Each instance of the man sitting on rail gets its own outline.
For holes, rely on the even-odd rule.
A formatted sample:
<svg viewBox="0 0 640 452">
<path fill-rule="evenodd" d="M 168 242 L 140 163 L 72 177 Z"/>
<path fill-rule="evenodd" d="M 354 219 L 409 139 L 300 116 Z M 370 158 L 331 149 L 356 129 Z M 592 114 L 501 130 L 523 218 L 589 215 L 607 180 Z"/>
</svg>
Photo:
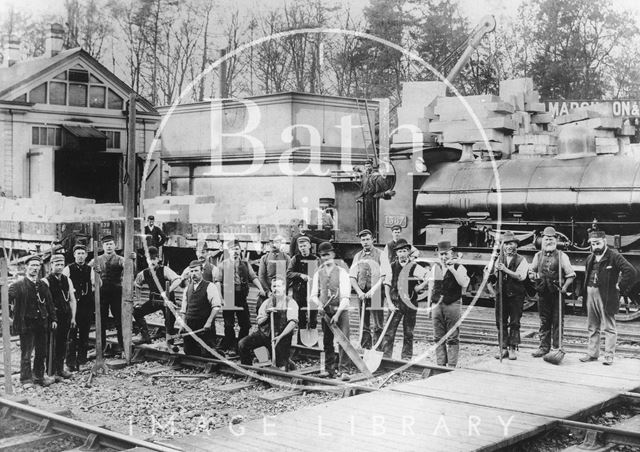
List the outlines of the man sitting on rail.
<svg viewBox="0 0 640 452">
<path fill-rule="evenodd" d="M 465 267 L 457 263 L 453 256 L 453 249 L 449 241 L 442 241 L 438 243 L 437 250 L 440 262 L 434 263 L 430 277 L 428 294 L 429 306 L 433 305 L 433 318 L 434 340 L 437 344 L 445 337 L 450 330 L 455 329 L 448 337 L 445 344 L 439 344 L 436 349 L 437 364 L 443 366 L 456 367 L 459 353 L 459 329 L 457 325 L 461 316 L 462 294 L 464 290 L 468 285 L 470 280 Z"/>
<path fill-rule="evenodd" d="M 207 346 L 214 347 L 215 331 L 214 320 L 222 305 L 220 295 L 216 285 L 202 278 L 202 261 L 194 260 L 189 264 L 190 272 L 190 282 L 184 292 L 181 310 L 183 317 L 177 321 L 181 330 L 186 326 L 188 330 L 184 333 L 184 352 L 188 355 L 208 357 L 209 353 L 201 347 L 201 344 L 197 342 L 194 336 L 198 336 Z"/>
<path fill-rule="evenodd" d="M 625 291 L 635 283 L 636 272 L 633 266 L 618 252 L 608 247 L 604 231 L 592 231 L 589 235 L 589 240 L 593 253 L 587 258 L 585 266 L 585 277 L 582 293 L 586 294 L 588 333 L 588 342 L 587 353 L 579 360 L 583 362 L 598 360 L 600 348 L 600 329 L 604 321 L 605 351 L 603 365 L 611 365 L 613 362 L 617 337 L 615 315 L 619 311 L 620 290 Z"/>
<path fill-rule="evenodd" d="M 141 339 L 141 343 L 150 343 L 151 341 L 145 316 L 161 310 L 163 312 L 167 334 L 174 334 L 175 317 L 171 310 L 165 305 L 165 301 L 162 294 L 166 289 L 167 282 L 172 283 L 166 296 L 172 301 L 172 294 L 181 282 L 181 278 L 169 267 L 161 264 L 158 249 L 152 246 L 148 248 L 149 258 L 149 267 L 138 273 L 134 283 L 136 288 L 141 289 L 146 285 L 149 290 L 149 299 L 144 303 L 133 308 L 133 316 L 135 321 L 140 328 Z M 153 277 L 153 273 L 157 277 L 157 283 Z"/>
<path fill-rule="evenodd" d="M 251 352 L 257 348 L 264 346 L 271 350 L 271 342 L 275 340 L 275 365 L 283 370 L 287 370 L 289 359 L 293 333 L 298 321 L 298 305 L 294 299 L 286 295 L 286 284 L 284 278 L 277 276 L 271 281 L 271 296 L 264 301 L 260 307 L 256 320 L 257 326 L 255 330 L 247 336 L 241 339 L 239 343 L 239 352 L 242 364 L 252 365 Z M 274 331 L 271 330 L 271 316 L 273 316 Z"/>
<path fill-rule="evenodd" d="M 552 343 L 552 333 L 553 335 L 553 348 L 559 348 L 559 327 L 561 320 L 559 312 L 560 308 L 558 298 L 560 293 L 565 295 L 576 275 L 572 267 L 568 256 L 557 249 L 557 235 L 554 227 L 546 227 L 543 232 L 542 243 L 542 250 L 536 253 L 529 268 L 529 278 L 535 282 L 536 290 L 539 294 L 538 309 L 540 320 L 540 328 L 539 332 L 540 342 L 539 349 L 531 354 L 535 357 L 541 357 L 549 353 Z M 559 285 L 562 278 L 562 286 Z"/>
<path fill-rule="evenodd" d="M 270 250 L 261 257 L 259 267 L 258 275 L 260 282 L 266 293 L 266 297 L 258 297 L 256 304 L 256 312 L 258 312 L 260 306 L 264 299 L 270 295 L 271 280 L 280 272 L 279 276 L 284 277 L 291 258 L 284 252 L 280 249 L 284 240 L 282 236 L 278 235 L 273 235 L 270 240 Z"/>
</svg>

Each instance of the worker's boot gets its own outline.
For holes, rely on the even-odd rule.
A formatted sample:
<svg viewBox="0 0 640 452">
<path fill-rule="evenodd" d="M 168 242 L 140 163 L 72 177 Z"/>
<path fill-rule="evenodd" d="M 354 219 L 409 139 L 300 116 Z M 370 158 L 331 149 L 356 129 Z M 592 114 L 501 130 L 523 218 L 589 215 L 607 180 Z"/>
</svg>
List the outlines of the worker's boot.
<svg viewBox="0 0 640 452">
<path fill-rule="evenodd" d="M 446 366 L 448 361 L 447 350 L 446 346 L 443 344 L 436 347 L 436 353 L 437 365 L 442 366 Z"/>
<path fill-rule="evenodd" d="M 447 345 L 448 367 L 452 367 L 454 368 L 457 366 L 459 350 L 459 344 L 450 344 L 452 345 Z"/>
</svg>

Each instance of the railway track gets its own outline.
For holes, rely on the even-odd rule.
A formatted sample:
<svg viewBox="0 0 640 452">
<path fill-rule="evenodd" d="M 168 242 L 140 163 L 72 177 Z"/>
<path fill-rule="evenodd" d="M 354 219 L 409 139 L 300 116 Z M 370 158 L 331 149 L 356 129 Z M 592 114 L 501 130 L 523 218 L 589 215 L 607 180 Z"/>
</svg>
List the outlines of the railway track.
<svg viewBox="0 0 640 452">
<path fill-rule="evenodd" d="M 65 434 L 83 441 L 83 445 L 75 448 L 62 450 L 73 451 L 87 450 L 96 451 L 107 450 L 143 452 L 141 451 L 174 452 L 184 450 L 140 439 L 81 422 L 59 414 L 46 411 L 12 400 L 0 398 L 0 419 L 4 425 L 11 421 L 25 422 L 33 425 L 33 431 L 19 435 L 7 437 L 0 439 L 0 450 L 26 449 L 31 450 L 35 448 L 37 444 L 49 443 Z M 54 449 L 46 447 L 50 451 Z"/>
</svg>

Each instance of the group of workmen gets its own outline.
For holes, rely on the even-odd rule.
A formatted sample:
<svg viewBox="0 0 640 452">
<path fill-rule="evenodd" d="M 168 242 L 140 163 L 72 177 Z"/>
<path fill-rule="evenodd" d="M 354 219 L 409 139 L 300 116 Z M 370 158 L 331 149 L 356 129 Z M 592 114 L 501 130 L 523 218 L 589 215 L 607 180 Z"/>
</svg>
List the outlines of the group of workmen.
<svg viewBox="0 0 640 452">
<path fill-rule="evenodd" d="M 237 239 L 225 244 L 224 257 L 214 266 L 205 244 L 197 250 L 197 258 L 179 275 L 161 262 L 158 248 L 148 247 L 148 267 L 137 275 L 134 286 L 150 290 L 148 300 L 134 307 L 133 317 L 140 331 L 140 342 L 151 341 L 145 316 L 160 310 L 164 315 L 168 346 L 172 347 L 175 339 L 182 336 L 185 354 L 199 356 L 239 355 L 242 364 L 252 364 L 256 348 L 274 349 L 273 364 L 285 370 L 292 370 L 291 348 L 295 332 L 313 331 L 321 323 L 325 361 L 324 375 L 348 381 L 355 369 L 343 346 L 336 352 L 333 339 L 337 328 L 349 339 L 351 295 L 354 291 L 359 301 L 359 345 L 364 349 L 380 347 L 386 357 L 392 357 L 397 328 L 402 321 L 404 335 L 400 357 L 405 360 L 412 359 L 418 303 L 426 291 L 427 311 L 432 316 L 437 365 L 457 367 L 459 351 L 459 326 L 463 294 L 470 281 L 466 268 L 459 262 L 449 241 L 441 241 L 437 247 L 438 260 L 424 267 L 417 259 L 421 253 L 401 236 L 402 227 L 391 227 L 392 238 L 382 251 L 374 247 L 372 231 L 365 229 L 358 234 L 362 248 L 354 257 L 350 268 L 337 258 L 332 242 L 317 243 L 317 254 L 312 253 L 312 239 L 302 233 L 296 235 L 292 256 L 282 251 L 284 240 L 281 236 L 272 236 L 269 250 L 260 258 L 258 275 L 247 260 Z M 9 287 L 14 331 L 20 335 L 21 357 L 21 382 L 47 386 L 57 380 L 65 379 L 87 361 L 88 337 L 94 309 L 95 282 L 100 283 L 100 318 L 114 317 L 118 343 L 122 348 L 121 304 L 124 258 L 116 254 L 114 237 L 105 235 L 102 240 L 103 253 L 87 264 L 87 249 L 81 244 L 73 248 L 74 262 L 65 267 L 65 256 L 53 254 L 50 274 L 41 280 L 38 276 L 42 262 L 37 255 L 27 258 L 25 276 Z M 532 356 L 541 357 L 560 347 L 558 330 L 563 317 L 559 298 L 569 290 L 575 276 L 567 255 L 557 248 L 557 233 L 551 226 L 542 233 L 542 248 L 530 264 L 517 252 L 518 240 L 510 231 L 499 237 L 500 252 L 486 276 L 494 290 L 499 289 L 496 325 L 502 333 L 497 358 L 515 359 L 520 339 L 520 323 L 528 278 L 539 295 L 540 345 Z M 604 323 L 605 364 L 612 364 L 616 341 L 615 314 L 618 308 L 619 292 L 635 283 L 636 271 L 619 253 L 608 247 L 603 231 L 590 232 L 591 254 L 587 260 L 583 293 L 587 300 L 588 349 L 581 361 L 598 360 L 601 328 Z M 247 298 L 251 284 L 258 289 L 256 326 L 252 329 Z M 224 322 L 224 335 L 221 342 L 216 342 L 215 319 L 221 311 Z M 182 300 L 176 302 L 173 295 L 178 286 L 183 288 Z M 105 320 L 100 331 L 105 345 Z M 46 357 L 50 376 L 44 373 Z"/>
</svg>

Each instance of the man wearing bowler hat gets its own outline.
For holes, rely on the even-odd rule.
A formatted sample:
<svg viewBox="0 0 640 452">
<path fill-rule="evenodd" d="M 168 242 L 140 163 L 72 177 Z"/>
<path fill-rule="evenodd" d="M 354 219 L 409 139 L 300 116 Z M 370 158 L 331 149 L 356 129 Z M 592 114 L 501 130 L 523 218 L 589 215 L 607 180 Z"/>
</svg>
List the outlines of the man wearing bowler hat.
<svg viewBox="0 0 640 452">
<path fill-rule="evenodd" d="M 433 318 L 434 340 L 437 344 L 445 337 L 450 330 L 455 329 L 448 337 L 445 344 L 439 344 L 436 349 L 437 364 L 441 366 L 457 367 L 459 351 L 459 328 L 456 326 L 461 316 L 462 292 L 468 285 L 470 280 L 467 274 L 466 268 L 454 260 L 452 244 L 448 241 L 440 241 L 437 246 L 439 261 L 433 265 L 429 280 L 428 300 L 429 306 L 433 306 Z"/>
<path fill-rule="evenodd" d="M 34 383 L 47 387 L 55 381 L 44 374 L 47 351 L 46 347 L 49 328 L 55 330 L 57 326 L 57 319 L 54 305 L 48 286 L 37 277 L 42 263 L 41 258 L 37 256 L 29 256 L 26 261 L 25 277 L 14 282 L 9 288 L 9 304 L 13 306 L 12 319 L 14 331 L 18 334 L 20 339 L 21 359 L 20 382 L 24 385 Z M 32 364 L 32 356 L 35 350 Z"/>
<path fill-rule="evenodd" d="M 539 296 L 538 303 L 538 309 L 540 320 L 540 328 L 539 332 L 540 342 L 539 349 L 531 354 L 535 357 L 542 357 L 550 351 L 552 343 L 554 348 L 559 348 L 559 326 L 561 321 L 558 297 L 562 294 L 566 294 L 576 275 L 566 254 L 557 249 L 557 233 L 553 227 L 546 227 L 543 232 L 542 241 L 542 250 L 536 253 L 529 268 L 529 277 L 534 283 Z"/>
<path fill-rule="evenodd" d="M 349 338 L 349 314 L 351 287 L 349 273 L 335 262 L 335 252 L 331 242 L 322 242 L 318 247 L 321 264 L 318 270 L 313 277 L 310 299 L 322 314 L 326 314 L 332 324 L 336 325 Z M 343 348 L 339 346 L 338 361 L 336 365 L 334 343 L 334 334 L 324 317 L 322 321 L 323 337 L 323 346 L 325 354 L 325 374 L 332 378 L 336 376 L 336 370 L 341 374 L 341 378 L 346 381 L 350 379 L 349 370 L 351 362 Z"/>
<path fill-rule="evenodd" d="M 122 286 L 122 278 L 124 266 L 124 258 L 116 254 L 114 237 L 110 235 L 105 235 L 101 240 L 104 253 L 96 257 L 89 263 L 99 275 L 101 280 L 100 290 L 101 320 L 102 331 L 101 332 L 103 346 L 106 346 L 106 325 L 110 310 L 114 320 L 117 331 L 117 338 L 120 348 L 123 349 L 122 326 L 121 320 Z"/>
<path fill-rule="evenodd" d="M 619 308 L 620 290 L 624 292 L 635 283 L 636 272 L 633 266 L 618 252 L 608 247 L 604 231 L 595 230 L 589 233 L 589 240 L 592 252 L 586 260 L 584 280 L 582 294 L 586 294 L 588 333 L 588 342 L 587 353 L 579 360 L 583 362 L 598 360 L 600 348 L 600 333 L 601 325 L 604 324 L 605 347 L 604 364 L 610 366 L 613 362 L 617 337 L 615 316 Z"/>
<path fill-rule="evenodd" d="M 502 293 L 500 299 L 502 303 L 502 317 L 500 317 L 500 309 L 496 303 L 496 323 L 498 330 L 502 330 L 503 334 L 502 341 L 496 359 L 508 357 L 511 361 L 517 359 L 516 350 L 521 341 L 520 334 L 520 325 L 525 295 L 525 289 L 524 282 L 527 277 L 528 263 L 525 258 L 517 253 L 518 240 L 511 231 L 507 231 L 501 238 L 501 251 L 494 268 L 494 276 L 502 278 L 501 285 Z"/>
<path fill-rule="evenodd" d="M 389 266 L 393 262 L 396 260 L 396 251 L 395 247 L 401 238 L 402 228 L 400 225 L 394 225 L 390 228 L 392 235 L 392 239 L 386 243 L 382 256 L 383 260 L 383 265 Z M 412 261 L 420 257 L 420 253 L 418 249 L 413 246 L 411 246 L 410 252 L 409 256 Z"/>
</svg>

